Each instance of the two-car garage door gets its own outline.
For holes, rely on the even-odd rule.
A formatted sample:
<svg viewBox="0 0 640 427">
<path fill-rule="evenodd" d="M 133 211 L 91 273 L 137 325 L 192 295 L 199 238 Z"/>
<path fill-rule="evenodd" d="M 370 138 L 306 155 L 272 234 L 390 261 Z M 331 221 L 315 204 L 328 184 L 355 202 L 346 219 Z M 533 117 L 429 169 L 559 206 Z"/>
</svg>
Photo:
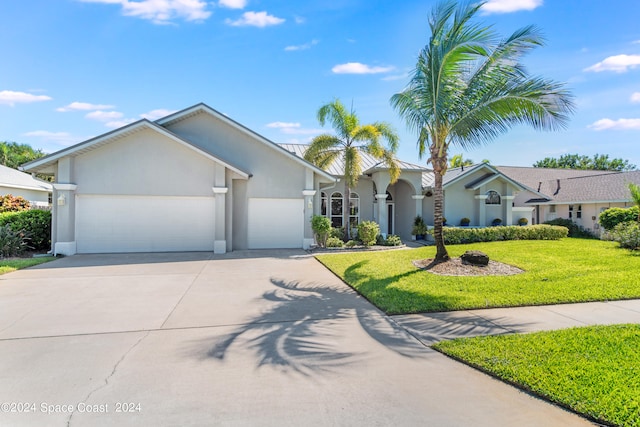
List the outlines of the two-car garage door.
<svg viewBox="0 0 640 427">
<path fill-rule="evenodd" d="M 215 204 L 215 197 L 179 197 L 127 196 L 101 195 L 99 196 L 78 196 L 76 200 L 76 241 L 78 253 L 150 252 L 189 251 L 212 251 L 214 246 Z"/>
</svg>

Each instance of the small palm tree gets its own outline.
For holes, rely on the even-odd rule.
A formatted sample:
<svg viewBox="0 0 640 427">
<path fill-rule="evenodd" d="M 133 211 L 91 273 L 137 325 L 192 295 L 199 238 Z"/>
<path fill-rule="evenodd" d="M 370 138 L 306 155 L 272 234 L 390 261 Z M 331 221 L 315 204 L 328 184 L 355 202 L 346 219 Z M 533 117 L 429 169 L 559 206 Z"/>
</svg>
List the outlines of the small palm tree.
<svg viewBox="0 0 640 427">
<path fill-rule="evenodd" d="M 458 7 L 455 1 L 444 1 L 435 7 L 429 19 L 431 34 L 430 40 L 420 53 L 410 81 L 405 89 L 391 98 L 392 105 L 418 135 L 417 146 L 420 157 L 427 153 L 435 175 L 434 194 L 434 236 L 437 249 L 436 262 L 449 260 L 442 233 L 443 221 L 443 178 L 448 166 L 447 160 L 449 147 L 453 145 L 463 149 L 474 148 L 489 142 L 515 125 L 528 124 L 539 130 L 555 130 L 565 127 L 573 107 L 572 97 L 562 84 L 546 79 L 529 75 L 519 60 L 524 53 L 544 43 L 539 31 L 531 26 L 518 30 L 509 37 L 501 41 L 490 27 L 479 25 L 471 22 L 484 3 L 464 3 Z"/>
<path fill-rule="evenodd" d="M 461 154 L 457 154 L 453 156 L 452 156 L 449 163 L 451 168 L 458 168 L 464 166 L 470 166 L 474 164 L 472 159 L 463 159 L 463 155 Z"/>
<path fill-rule="evenodd" d="M 638 222 L 640 222 L 640 185 L 635 184 L 633 183 L 629 183 L 628 186 L 632 199 L 638 208 L 639 212 L 638 218 Z"/>
<path fill-rule="evenodd" d="M 338 99 L 324 105 L 317 111 L 317 119 L 323 127 L 328 120 L 336 134 L 324 134 L 314 137 L 303 158 L 326 170 L 337 159 L 341 158 L 344 166 L 343 224 L 345 228 L 346 239 L 350 240 L 349 205 L 352 188 L 356 187 L 360 176 L 362 172 L 361 151 L 365 152 L 386 163 L 389 168 L 392 183 L 398 179 L 400 172 L 394 157 L 398 144 L 398 136 L 389 124 L 383 122 L 361 125 L 359 119 L 353 110 L 347 111 L 343 104 Z M 380 139 L 385 139 L 388 144 L 387 149 L 381 144 Z"/>
</svg>

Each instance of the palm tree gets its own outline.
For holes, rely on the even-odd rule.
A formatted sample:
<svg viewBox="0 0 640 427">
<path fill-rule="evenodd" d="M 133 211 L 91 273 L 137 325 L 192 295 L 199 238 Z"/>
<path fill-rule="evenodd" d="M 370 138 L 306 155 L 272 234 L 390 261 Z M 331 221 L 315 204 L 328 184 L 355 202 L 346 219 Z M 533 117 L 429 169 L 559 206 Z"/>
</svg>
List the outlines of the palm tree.
<svg viewBox="0 0 640 427">
<path fill-rule="evenodd" d="M 456 168 L 464 166 L 470 166 L 474 164 L 473 160 L 469 159 L 463 159 L 463 154 L 457 154 L 453 156 L 452 156 L 449 162 L 451 168 Z"/>
<path fill-rule="evenodd" d="M 443 214 L 443 176 L 447 169 L 448 150 L 451 144 L 463 149 L 475 148 L 489 142 L 515 125 L 528 124 L 539 130 L 556 130 L 565 127 L 573 107 L 572 97 L 562 84 L 540 77 L 530 76 L 520 61 L 524 53 L 544 43 L 536 27 L 528 26 L 516 31 L 509 37 L 500 41 L 491 27 L 479 25 L 471 22 L 484 3 L 467 3 L 457 6 L 455 0 L 438 3 L 429 19 L 431 34 L 429 42 L 420 53 L 410 81 L 404 91 L 393 95 L 390 102 L 410 128 L 418 134 L 417 147 L 421 157 L 427 152 L 435 175 L 434 194 L 434 236 L 437 248 L 436 263 L 450 259 L 442 236 Z"/>
<path fill-rule="evenodd" d="M 361 125 L 357 116 L 353 109 L 349 113 L 338 99 L 324 105 L 317 111 L 317 119 L 323 127 L 328 120 L 336 134 L 324 134 L 314 137 L 304 156 L 305 159 L 324 169 L 328 167 L 340 157 L 344 165 L 344 173 L 343 177 L 345 189 L 343 196 L 343 224 L 347 241 L 350 237 L 349 216 L 350 212 L 349 205 L 352 189 L 356 187 L 359 178 L 362 172 L 361 150 L 386 163 L 389 168 L 392 183 L 398 179 L 400 172 L 394 157 L 398 144 L 398 136 L 389 124 L 382 122 Z M 381 138 L 387 140 L 388 148 L 383 147 L 380 142 Z"/>
</svg>

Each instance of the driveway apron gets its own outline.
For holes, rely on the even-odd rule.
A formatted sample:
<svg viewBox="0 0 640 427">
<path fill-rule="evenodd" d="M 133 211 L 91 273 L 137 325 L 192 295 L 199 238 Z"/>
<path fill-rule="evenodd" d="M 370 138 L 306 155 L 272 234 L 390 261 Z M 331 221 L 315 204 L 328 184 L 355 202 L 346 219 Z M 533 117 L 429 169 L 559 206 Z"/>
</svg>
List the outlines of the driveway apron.
<svg viewBox="0 0 640 427">
<path fill-rule="evenodd" d="M 303 251 L 248 251 L 219 255 L 207 253 L 77 255 L 0 277 L 0 425 L 23 426 L 207 426 L 211 425 L 254 426 L 414 426 L 487 426 L 592 425 L 581 418 L 526 394 L 431 350 L 416 330 L 422 320 L 414 318 L 389 319 Z"/>
</svg>

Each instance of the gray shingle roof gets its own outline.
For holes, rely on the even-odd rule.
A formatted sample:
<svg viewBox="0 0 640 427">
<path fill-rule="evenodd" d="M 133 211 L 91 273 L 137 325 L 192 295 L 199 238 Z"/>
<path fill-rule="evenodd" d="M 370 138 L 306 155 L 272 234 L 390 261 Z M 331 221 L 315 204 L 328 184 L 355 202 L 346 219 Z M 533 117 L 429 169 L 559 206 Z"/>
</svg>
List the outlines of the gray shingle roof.
<svg viewBox="0 0 640 427">
<path fill-rule="evenodd" d="M 29 189 L 39 191 L 48 192 L 52 191 L 52 186 L 51 184 L 33 177 L 29 174 L 1 165 L 0 166 L 0 186 Z"/>
<path fill-rule="evenodd" d="M 640 185 L 640 171 L 619 172 L 611 171 L 591 171 L 564 169 L 549 169 L 541 168 L 509 167 L 500 166 L 496 168 L 506 175 L 534 189 L 547 196 L 552 203 L 575 203 L 598 202 L 629 201 L 630 197 L 627 183 L 632 182 Z M 541 202 L 532 200 L 528 203 Z"/>
<path fill-rule="evenodd" d="M 364 173 L 378 169 L 387 169 L 386 165 L 382 162 L 369 154 L 361 151 L 362 167 Z M 306 144 L 279 144 L 280 146 L 302 158 L 308 147 Z M 344 166 L 343 160 L 340 156 L 334 163 L 327 168 L 327 172 L 335 176 L 343 176 Z M 401 170 L 422 171 L 428 171 L 428 169 L 424 167 L 396 159 L 397 163 Z"/>
</svg>

